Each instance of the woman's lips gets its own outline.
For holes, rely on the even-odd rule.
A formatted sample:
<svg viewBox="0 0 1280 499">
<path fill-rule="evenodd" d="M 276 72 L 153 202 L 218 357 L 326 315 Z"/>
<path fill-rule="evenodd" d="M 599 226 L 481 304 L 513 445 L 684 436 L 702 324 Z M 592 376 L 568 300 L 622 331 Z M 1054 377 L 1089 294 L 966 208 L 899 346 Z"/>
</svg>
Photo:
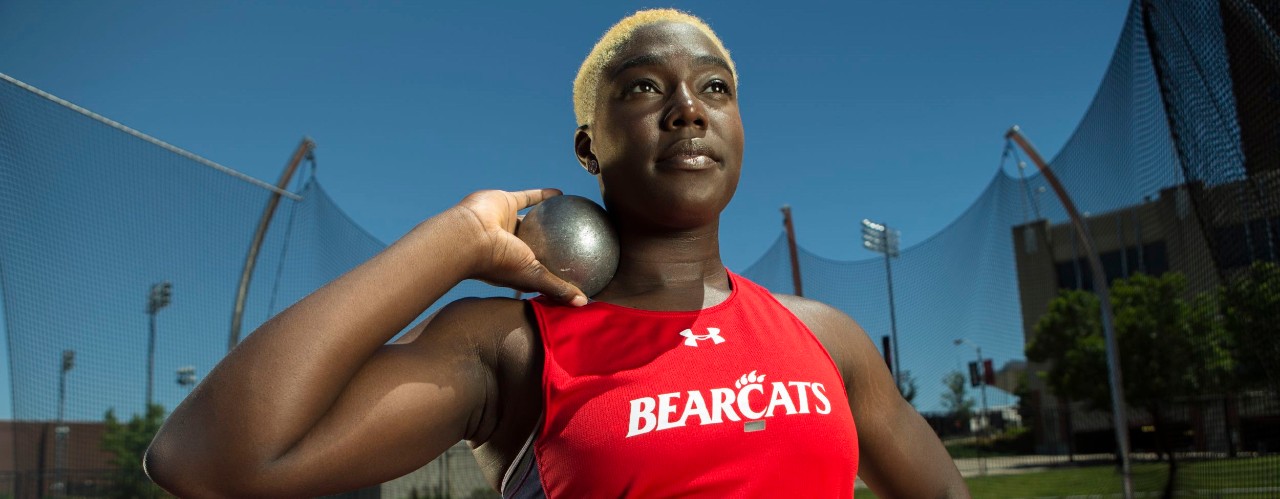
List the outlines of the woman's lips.
<svg viewBox="0 0 1280 499">
<path fill-rule="evenodd" d="M 657 161 L 659 167 L 679 170 L 692 171 L 706 170 L 715 167 L 719 162 L 711 156 L 712 150 L 704 141 L 695 139 L 686 139 L 675 142 L 664 151 Z"/>
<path fill-rule="evenodd" d="M 661 168 L 688 171 L 697 171 L 709 169 L 715 167 L 717 162 L 709 156 L 701 154 L 679 154 L 657 162 L 657 165 Z"/>
</svg>

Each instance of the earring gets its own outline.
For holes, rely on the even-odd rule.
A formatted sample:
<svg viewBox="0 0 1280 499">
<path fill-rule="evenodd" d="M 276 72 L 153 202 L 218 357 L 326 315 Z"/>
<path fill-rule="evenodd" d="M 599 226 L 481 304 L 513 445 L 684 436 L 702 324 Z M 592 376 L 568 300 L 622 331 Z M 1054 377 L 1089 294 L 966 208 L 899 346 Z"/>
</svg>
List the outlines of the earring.
<svg viewBox="0 0 1280 499">
<path fill-rule="evenodd" d="M 588 161 L 587 170 L 591 175 L 596 175 L 600 173 L 600 168 L 598 163 L 596 159 L 593 158 Z"/>
</svg>

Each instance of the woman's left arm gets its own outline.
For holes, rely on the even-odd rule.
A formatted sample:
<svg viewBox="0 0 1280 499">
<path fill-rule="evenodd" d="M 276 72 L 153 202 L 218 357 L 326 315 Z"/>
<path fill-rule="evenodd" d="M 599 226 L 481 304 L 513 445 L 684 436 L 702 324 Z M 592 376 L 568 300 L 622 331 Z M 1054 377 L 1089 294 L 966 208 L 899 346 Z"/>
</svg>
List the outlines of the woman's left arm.
<svg viewBox="0 0 1280 499">
<path fill-rule="evenodd" d="M 845 381 L 848 399 L 857 427 L 860 454 L 859 475 L 879 497 L 934 498 L 970 498 L 967 488 L 953 461 L 932 429 L 913 407 L 901 396 L 883 359 L 871 340 L 854 320 L 839 310 L 816 301 L 800 298 L 779 296 L 782 302 L 814 332 L 836 362 Z"/>
</svg>

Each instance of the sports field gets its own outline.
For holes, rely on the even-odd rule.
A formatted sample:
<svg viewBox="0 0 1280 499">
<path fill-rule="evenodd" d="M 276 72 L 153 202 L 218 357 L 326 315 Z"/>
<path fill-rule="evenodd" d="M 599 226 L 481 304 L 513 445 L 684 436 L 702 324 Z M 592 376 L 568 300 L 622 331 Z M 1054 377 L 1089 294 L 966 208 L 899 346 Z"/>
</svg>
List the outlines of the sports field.
<svg viewBox="0 0 1280 499">
<path fill-rule="evenodd" d="M 1120 479 L 1112 465 L 1089 465 L 1020 474 L 968 478 L 966 481 L 974 498 L 1038 498 L 1120 497 Z M 1177 493 L 1179 497 L 1272 498 L 1280 496 L 1280 477 L 1269 476 L 1268 470 L 1274 470 L 1280 463 L 1280 456 L 1180 462 L 1179 467 Z M 1136 497 L 1158 497 L 1164 485 L 1168 468 L 1165 462 L 1134 463 L 1133 474 Z M 856 496 L 860 498 L 877 497 L 869 489 L 858 489 Z"/>
</svg>

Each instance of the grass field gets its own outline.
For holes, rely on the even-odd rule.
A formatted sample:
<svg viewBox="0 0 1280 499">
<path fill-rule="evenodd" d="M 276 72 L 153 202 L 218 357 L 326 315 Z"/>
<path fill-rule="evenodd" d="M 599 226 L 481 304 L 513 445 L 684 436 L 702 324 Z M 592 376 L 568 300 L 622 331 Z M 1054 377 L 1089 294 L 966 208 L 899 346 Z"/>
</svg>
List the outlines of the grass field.
<svg viewBox="0 0 1280 499">
<path fill-rule="evenodd" d="M 1280 456 L 1180 462 L 1177 488 L 1180 497 L 1280 498 Z M 1121 488 L 1119 476 L 1112 465 L 1072 467 L 1013 475 L 974 477 L 966 480 L 974 498 L 1049 498 L 1088 495 L 1099 495 L 1120 494 Z M 1133 467 L 1134 486 L 1137 497 L 1157 497 L 1164 486 L 1168 464 L 1162 463 L 1136 463 Z M 860 489 L 856 494 L 858 498 L 876 497 L 870 490 Z"/>
</svg>

